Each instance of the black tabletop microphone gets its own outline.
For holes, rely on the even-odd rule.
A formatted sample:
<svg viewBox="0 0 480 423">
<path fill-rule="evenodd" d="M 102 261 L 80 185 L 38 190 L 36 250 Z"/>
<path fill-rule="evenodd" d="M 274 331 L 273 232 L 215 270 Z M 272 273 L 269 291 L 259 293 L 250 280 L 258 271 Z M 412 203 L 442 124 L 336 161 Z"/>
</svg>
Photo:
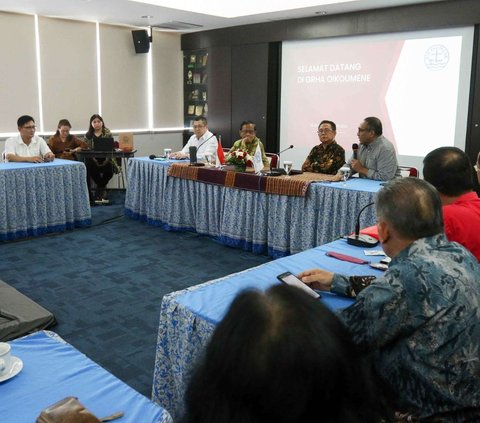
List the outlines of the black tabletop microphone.
<svg viewBox="0 0 480 423">
<path fill-rule="evenodd" d="M 353 159 L 356 160 L 357 160 L 358 155 L 358 151 L 359 147 L 357 143 L 353 143 L 352 145 L 353 155 Z"/>
<path fill-rule="evenodd" d="M 189 152 L 190 164 L 192 165 L 197 163 L 197 147 L 195 146 L 190 146 L 189 148 Z"/>
<path fill-rule="evenodd" d="M 276 154 L 279 156 L 284 152 L 290 149 L 294 148 L 294 145 L 290 145 L 290 146 L 281 151 Z"/>
<path fill-rule="evenodd" d="M 154 159 L 158 157 L 159 156 L 157 156 L 153 154 L 152 153 L 149 157 L 149 159 L 153 160 Z"/>
<path fill-rule="evenodd" d="M 360 217 L 362 213 L 366 208 L 375 204 L 376 203 L 372 202 L 363 207 L 358 214 L 354 234 L 347 237 L 347 243 L 356 246 L 366 248 L 372 248 L 378 244 L 378 240 L 368 235 L 364 234 L 360 234 Z"/>
</svg>

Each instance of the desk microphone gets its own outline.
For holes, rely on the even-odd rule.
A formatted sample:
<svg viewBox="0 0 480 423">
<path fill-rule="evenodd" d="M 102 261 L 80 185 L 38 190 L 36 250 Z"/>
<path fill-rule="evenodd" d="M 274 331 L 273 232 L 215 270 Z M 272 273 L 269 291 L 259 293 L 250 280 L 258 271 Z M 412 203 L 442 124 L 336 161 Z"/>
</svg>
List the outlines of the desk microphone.
<svg viewBox="0 0 480 423">
<path fill-rule="evenodd" d="M 279 152 L 276 154 L 279 156 L 284 152 L 290 149 L 294 148 L 294 145 L 290 145 L 290 146 Z"/>
<path fill-rule="evenodd" d="M 358 156 L 358 151 L 359 147 L 357 143 L 353 143 L 352 145 L 353 155 L 353 159 L 356 160 L 357 160 Z"/>
<path fill-rule="evenodd" d="M 360 234 L 360 217 L 362 213 L 366 208 L 375 204 L 376 203 L 372 202 L 363 207 L 358 214 L 354 234 L 347 237 L 347 243 L 356 246 L 366 248 L 372 248 L 378 244 L 378 240 L 368 235 L 364 234 Z"/>
<path fill-rule="evenodd" d="M 158 158 L 160 157 L 153 154 L 152 153 L 149 157 L 149 159 L 154 160 L 152 159 Z"/>
</svg>

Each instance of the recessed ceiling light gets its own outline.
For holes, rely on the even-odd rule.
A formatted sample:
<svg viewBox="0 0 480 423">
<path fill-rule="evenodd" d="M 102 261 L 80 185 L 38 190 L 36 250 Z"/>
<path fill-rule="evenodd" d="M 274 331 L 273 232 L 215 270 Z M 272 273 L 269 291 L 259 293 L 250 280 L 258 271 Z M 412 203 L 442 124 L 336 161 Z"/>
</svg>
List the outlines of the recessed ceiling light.
<svg viewBox="0 0 480 423">
<path fill-rule="evenodd" d="M 151 15 L 144 15 L 140 17 L 143 19 L 150 19 L 154 17 Z"/>
<path fill-rule="evenodd" d="M 317 15 L 322 15 L 320 16 L 327 15 L 327 11 L 319 11 L 314 13 Z"/>
</svg>

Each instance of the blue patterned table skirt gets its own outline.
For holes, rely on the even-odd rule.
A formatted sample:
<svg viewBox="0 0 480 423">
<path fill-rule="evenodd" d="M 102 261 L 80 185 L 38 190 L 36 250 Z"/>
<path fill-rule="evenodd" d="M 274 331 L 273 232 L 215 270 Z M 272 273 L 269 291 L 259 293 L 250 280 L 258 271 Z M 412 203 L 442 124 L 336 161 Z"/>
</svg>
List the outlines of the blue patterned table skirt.
<svg viewBox="0 0 480 423">
<path fill-rule="evenodd" d="M 243 290 L 255 288 L 263 291 L 278 283 L 276 276 L 287 271 L 297 274 L 303 270 L 320 267 L 330 271 L 350 275 L 379 275 L 383 273 L 364 265 L 351 263 L 326 256 L 326 252 L 333 251 L 365 259 L 363 249 L 349 245 L 343 239 L 297 254 L 272 261 L 266 264 L 164 296 L 162 301 L 157 344 L 152 395 L 152 399 L 170 412 L 175 421 L 182 415 L 184 408 L 183 397 L 192 371 L 216 326 L 222 319 L 236 295 Z M 350 299 L 323 292 L 321 301 L 332 310 L 336 310 L 347 307 L 354 302 Z M 378 262 L 383 256 L 367 257 L 371 262 Z"/>
<path fill-rule="evenodd" d="M 134 158 L 129 161 L 128 185 L 125 206 L 125 215 L 168 230 L 194 231 L 198 233 L 211 236 L 226 245 L 239 248 L 259 254 L 267 254 L 276 258 L 299 252 L 329 242 L 353 231 L 358 213 L 363 206 L 373 201 L 380 186 L 380 182 L 361 179 L 352 179 L 345 183 L 311 183 L 305 197 L 299 197 L 271 194 L 226 187 L 195 181 L 171 177 L 167 176 L 168 161 L 159 162 L 145 158 Z M 373 225 L 375 221 L 374 207 L 364 211 L 361 221 L 362 227 Z"/>
<path fill-rule="evenodd" d="M 0 163 L 0 241 L 7 241 L 24 237 L 37 236 L 52 232 L 59 232 L 78 227 L 83 227 L 91 225 L 91 212 L 86 181 L 86 169 L 83 163 L 58 159 L 52 162 L 36 164 L 30 163 Z"/>
</svg>

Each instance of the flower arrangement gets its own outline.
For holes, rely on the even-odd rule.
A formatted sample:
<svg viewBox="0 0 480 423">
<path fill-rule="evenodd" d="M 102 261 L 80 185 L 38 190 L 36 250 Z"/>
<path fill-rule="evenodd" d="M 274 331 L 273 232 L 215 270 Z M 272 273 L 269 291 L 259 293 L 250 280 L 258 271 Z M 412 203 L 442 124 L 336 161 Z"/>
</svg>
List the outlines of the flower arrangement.
<svg viewBox="0 0 480 423">
<path fill-rule="evenodd" d="M 225 161 L 227 163 L 233 165 L 238 168 L 242 168 L 245 169 L 249 164 L 251 165 L 253 158 L 245 151 L 241 149 L 237 149 L 227 154 Z"/>
</svg>

